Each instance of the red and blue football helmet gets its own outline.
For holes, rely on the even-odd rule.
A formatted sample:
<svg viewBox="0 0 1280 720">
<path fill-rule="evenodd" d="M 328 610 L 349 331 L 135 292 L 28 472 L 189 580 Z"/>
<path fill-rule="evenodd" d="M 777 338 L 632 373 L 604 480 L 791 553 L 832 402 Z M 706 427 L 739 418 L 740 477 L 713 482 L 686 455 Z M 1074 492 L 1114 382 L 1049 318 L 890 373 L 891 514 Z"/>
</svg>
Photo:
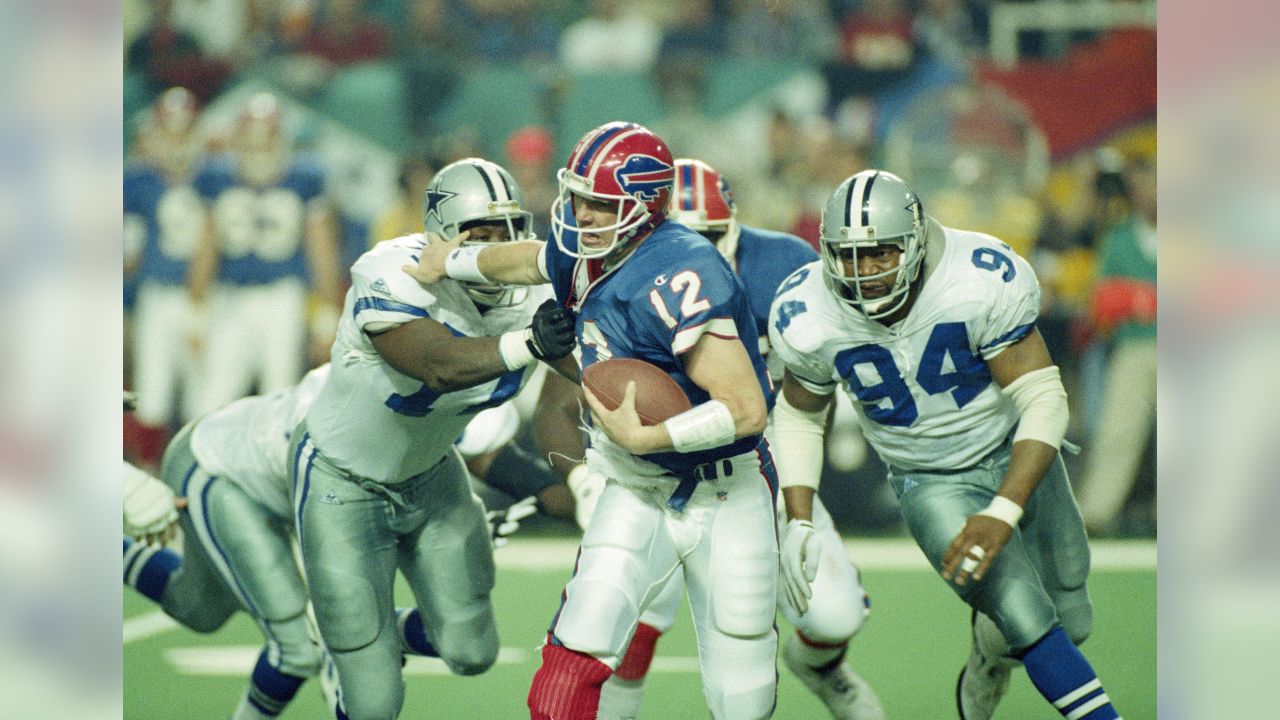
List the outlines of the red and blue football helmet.
<svg viewBox="0 0 1280 720">
<path fill-rule="evenodd" d="M 665 220 L 674 178 L 674 161 L 666 143 L 651 131 L 635 123 L 616 121 L 597 127 L 582 137 L 571 153 L 567 165 L 556 173 L 560 192 L 551 209 L 551 233 L 561 250 L 571 256 L 583 258 L 602 258 L 627 245 Z M 574 195 L 592 200 L 616 203 L 617 221 L 607 227 L 593 228 L 592 232 L 616 231 L 612 242 L 603 248 L 567 247 L 564 234 L 577 232 L 573 214 L 572 200 Z"/>
<path fill-rule="evenodd" d="M 671 204 L 668 214 L 669 218 L 708 237 L 727 260 L 731 260 L 736 253 L 740 229 L 736 219 L 737 209 L 733 191 L 720 173 L 701 160 L 682 158 L 675 161 L 675 181 Z"/>
</svg>

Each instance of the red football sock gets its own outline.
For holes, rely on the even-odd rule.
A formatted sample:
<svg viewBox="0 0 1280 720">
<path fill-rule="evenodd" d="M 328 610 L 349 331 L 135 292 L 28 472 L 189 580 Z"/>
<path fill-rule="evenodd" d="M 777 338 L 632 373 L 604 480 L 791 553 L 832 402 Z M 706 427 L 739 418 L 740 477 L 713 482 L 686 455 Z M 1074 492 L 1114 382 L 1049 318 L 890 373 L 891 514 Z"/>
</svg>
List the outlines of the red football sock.
<svg viewBox="0 0 1280 720">
<path fill-rule="evenodd" d="M 657 641 L 661 634 L 656 628 L 640 622 L 635 631 L 631 642 L 621 663 L 615 672 L 621 679 L 636 681 L 644 679 L 655 654 Z"/>
<path fill-rule="evenodd" d="M 549 642 L 542 649 L 543 663 L 535 674 L 527 700 L 532 720 L 595 720 L 598 712 L 602 685 L 612 673 L 609 667 L 595 658 Z"/>
</svg>

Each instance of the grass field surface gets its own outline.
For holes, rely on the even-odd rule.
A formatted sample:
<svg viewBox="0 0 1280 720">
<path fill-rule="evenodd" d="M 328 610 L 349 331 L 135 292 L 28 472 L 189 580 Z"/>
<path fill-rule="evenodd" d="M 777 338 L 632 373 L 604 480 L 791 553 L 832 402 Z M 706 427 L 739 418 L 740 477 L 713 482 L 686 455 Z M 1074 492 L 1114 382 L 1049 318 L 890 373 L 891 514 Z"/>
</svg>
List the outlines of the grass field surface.
<svg viewBox="0 0 1280 720">
<path fill-rule="evenodd" d="M 872 598 L 872 614 L 851 647 L 850 662 L 877 689 L 890 719 L 945 720 L 956 718 L 953 696 L 956 676 L 969 654 L 968 610 L 931 571 L 911 540 L 851 541 L 846 546 L 862 570 L 864 584 Z M 528 717 L 525 700 L 531 678 L 539 663 L 538 649 L 568 577 L 577 543 L 573 539 L 517 538 L 497 552 L 499 571 L 494 595 L 502 647 L 498 662 L 485 674 L 469 678 L 450 676 L 439 661 L 412 657 L 405 668 L 407 691 L 402 718 L 485 720 Z M 261 635 L 248 617 L 240 613 L 217 633 L 202 636 L 175 625 L 145 598 L 125 588 L 124 717 L 130 720 L 230 717 L 261 645 Z M 1083 647 L 1125 720 L 1153 720 L 1156 716 L 1156 583 L 1154 542 L 1097 543 L 1089 586 L 1095 609 L 1094 635 Z M 659 642 L 641 717 L 664 720 L 699 720 L 709 717 L 702 699 L 692 624 L 684 608 L 676 624 Z M 820 720 L 828 717 L 824 708 L 781 663 L 776 720 Z M 1060 717 L 1037 693 L 1019 668 L 996 720 L 1029 720 Z M 318 681 L 308 681 L 282 717 L 288 719 L 326 719 Z M 397 590 L 400 605 L 413 603 L 406 585 Z M 779 614 L 779 630 L 783 639 L 791 631 Z"/>
</svg>

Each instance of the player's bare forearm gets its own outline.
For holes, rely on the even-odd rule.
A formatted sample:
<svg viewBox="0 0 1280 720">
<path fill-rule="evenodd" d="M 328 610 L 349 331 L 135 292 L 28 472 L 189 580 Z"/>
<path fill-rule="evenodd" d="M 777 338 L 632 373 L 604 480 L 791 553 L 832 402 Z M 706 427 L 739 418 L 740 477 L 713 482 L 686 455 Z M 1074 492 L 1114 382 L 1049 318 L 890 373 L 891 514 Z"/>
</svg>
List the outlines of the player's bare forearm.
<svg viewBox="0 0 1280 720">
<path fill-rule="evenodd" d="M 542 274 L 538 266 L 538 256 L 543 245 L 541 241 L 530 240 L 500 244 L 486 248 L 475 257 L 476 267 L 488 281 L 520 285 L 531 285 L 542 284 L 548 281 Z M 460 248 L 471 233 L 464 232 L 446 240 L 433 234 L 428 234 L 428 242 L 422 249 L 417 266 L 406 265 L 401 269 L 420 283 L 431 284 L 450 277 L 446 269 L 449 255 Z"/>
<path fill-rule="evenodd" d="M 788 519 L 812 520 L 813 514 L 813 498 L 816 492 L 810 487 L 797 485 L 783 488 L 783 496 Z"/>
<path fill-rule="evenodd" d="M 1028 439 L 1015 442 L 1011 450 L 1010 462 L 998 494 L 1008 498 L 1023 508 L 1058 454 L 1057 449 L 1043 442 Z"/>
<path fill-rule="evenodd" d="M 748 354 L 740 340 L 704 335 L 683 357 L 686 372 L 691 380 L 708 392 L 712 399 L 722 402 L 728 409 L 734 421 L 736 438 L 763 433 L 767 420 L 767 406 Z"/>
<path fill-rule="evenodd" d="M 442 393 L 464 389 L 488 381 L 505 374 L 508 370 L 498 350 L 499 340 L 494 337 L 456 337 L 444 326 L 432 320 L 424 318 L 400 325 L 385 332 L 370 336 L 372 342 L 385 361 L 398 371 L 423 382 L 434 391 Z"/>
<path fill-rule="evenodd" d="M 533 417 L 534 438 L 541 450 L 561 479 L 566 478 L 570 471 L 584 460 L 585 453 L 585 441 L 580 425 L 580 404 L 581 390 L 577 384 L 555 374 L 548 372 Z"/>
<path fill-rule="evenodd" d="M 582 375 L 577 362 L 572 353 L 558 360 L 554 361 L 548 363 L 553 370 L 563 379 L 567 380 L 576 386 L 580 381 Z"/>
<path fill-rule="evenodd" d="M 538 257 L 545 242 L 537 240 L 527 240 L 511 243 L 506 243 L 487 248 L 477 256 L 477 266 L 485 277 L 495 282 L 523 285 L 536 285 L 548 282 L 539 269 Z"/>
</svg>

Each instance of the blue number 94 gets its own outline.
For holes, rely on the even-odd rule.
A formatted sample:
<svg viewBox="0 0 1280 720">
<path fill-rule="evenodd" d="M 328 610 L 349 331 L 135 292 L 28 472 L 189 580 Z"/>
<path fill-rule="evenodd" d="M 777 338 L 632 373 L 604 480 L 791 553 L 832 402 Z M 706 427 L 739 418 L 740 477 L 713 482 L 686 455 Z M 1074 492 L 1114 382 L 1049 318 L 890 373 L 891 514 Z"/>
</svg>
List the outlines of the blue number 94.
<svg viewBox="0 0 1280 720">
<path fill-rule="evenodd" d="M 990 248 L 978 248 L 973 251 L 971 260 L 977 268 L 995 271 L 1003 269 L 1002 280 L 1008 284 L 1016 275 L 1016 270 L 1012 259 L 1003 253 Z"/>
</svg>

